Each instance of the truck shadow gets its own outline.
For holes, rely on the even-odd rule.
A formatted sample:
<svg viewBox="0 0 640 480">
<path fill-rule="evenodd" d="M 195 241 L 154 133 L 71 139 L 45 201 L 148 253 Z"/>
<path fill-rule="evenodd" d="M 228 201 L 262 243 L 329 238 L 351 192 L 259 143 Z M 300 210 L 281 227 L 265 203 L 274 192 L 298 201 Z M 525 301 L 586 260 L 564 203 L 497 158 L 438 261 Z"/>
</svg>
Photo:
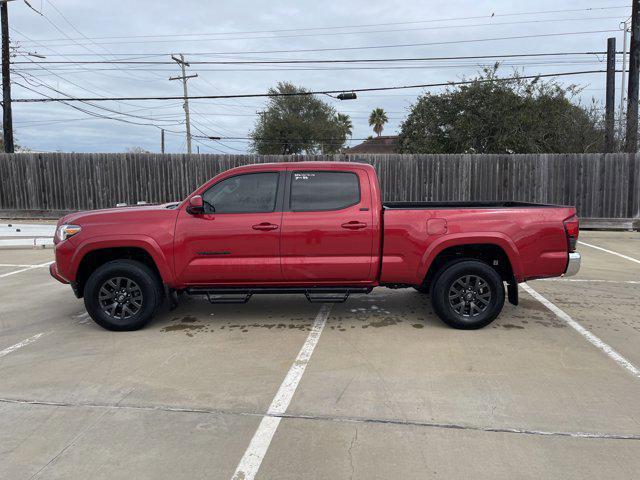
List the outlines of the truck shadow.
<svg viewBox="0 0 640 480">
<path fill-rule="evenodd" d="M 181 334 L 191 337 L 203 334 L 233 332 L 247 334 L 259 330 L 309 332 L 320 307 L 316 304 L 310 304 L 305 299 L 295 295 L 266 295 L 253 298 L 248 304 L 236 305 L 212 305 L 200 298 L 188 297 L 182 298 L 180 304 L 173 312 L 165 308 L 150 326 L 165 334 Z M 428 297 L 411 289 L 403 290 L 378 289 L 371 295 L 354 295 L 346 303 L 334 304 L 326 322 L 325 331 L 344 332 L 364 331 L 385 328 L 412 328 L 426 333 L 435 329 L 450 329 L 433 312 Z M 525 297 L 520 299 L 520 305 L 515 307 L 507 303 L 498 319 L 486 328 L 509 330 L 517 333 L 528 328 L 565 328 L 566 324 L 533 299 Z"/>
<path fill-rule="evenodd" d="M 219 332 L 234 332 L 247 333 L 257 330 L 267 330 L 280 331 L 289 330 L 310 331 L 319 308 L 318 304 L 310 304 L 298 296 L 275 295 L 255 297 L 246 305 L 211 305 L 200 299 L 189 297 L 182 299 L 180 305 L 173 311 L 163 310 L 151 325 L 163 333 L 182 333 L 189 337 L 199 334 Z M 416 329 L 435 328 L 447 328 L 432 311 L 428 297 L 412 290 L 388 291 L 381 289 L 372 295 L 354 295 L 346 303 L 333 305 L 324 329 L 339 332 L 409 326 Z"/>
</svg>

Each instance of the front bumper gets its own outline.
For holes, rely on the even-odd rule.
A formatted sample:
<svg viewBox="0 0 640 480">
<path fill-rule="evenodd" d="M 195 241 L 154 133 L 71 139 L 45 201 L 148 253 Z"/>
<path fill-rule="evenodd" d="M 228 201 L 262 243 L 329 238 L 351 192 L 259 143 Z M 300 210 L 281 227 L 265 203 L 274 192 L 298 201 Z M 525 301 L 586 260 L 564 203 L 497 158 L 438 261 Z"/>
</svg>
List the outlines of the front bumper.
<svg viewBox="0 0 640 480">
<path fill-rule="evenodd" d="M 74 293 L 77 298 L 82 298 L 82 293 L 78 287 L 77 282 L 73 281 L 73 282 L 68 280 L 60 274 L 60 273 L 55 262 L 49 266 L 49 271 L 51 276 L 55 279 L 64 284 L 70 284 Z"/>
<path fill-rule="evenodd" d="M 69 281 L 66 279 L 59 273 L 58 268 L 56 263 L 54 261 L 49 267 L 49 271 L 51 276 L 60 282 L 64 284 L 69 284 Z"/>
<path fill-rule="evenodd" d="M 581 257 L 580 253 L 575 252 L 573 253 L 569 253 L 569 258 L 566 271 L 564 275 L 565 277 L 574 276 L 579 272 L 581 264 Z"/>
</svg>

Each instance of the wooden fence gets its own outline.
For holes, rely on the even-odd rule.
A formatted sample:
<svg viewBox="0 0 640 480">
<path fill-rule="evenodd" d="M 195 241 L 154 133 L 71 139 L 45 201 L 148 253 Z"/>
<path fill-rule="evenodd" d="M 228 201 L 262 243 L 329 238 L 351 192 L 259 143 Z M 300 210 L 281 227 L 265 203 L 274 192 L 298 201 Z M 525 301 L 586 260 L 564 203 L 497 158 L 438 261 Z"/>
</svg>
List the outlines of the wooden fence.
<svg viewBox="0 0 640 480">
<path fill-rule="evenodd" d="M 36 153 L 32 154 L 0 154 L 0 210 L 7 211 L 62 213 L 68 211 L 114 207 L 116 203 L 163 202 L 182 199 L 199 185 L 220 172 L 244 164 L 280 161 L 324 160 L 371 163 L 379 173 L 384 199 L 390 201 L 451 201 L 510 200 L 575 205 L 581 217 L 625 219 L 640 218 L 640 155 L 616 154 L 438 155 L 344 155 L 306 156 L 202 155 Z"/>
</svg>

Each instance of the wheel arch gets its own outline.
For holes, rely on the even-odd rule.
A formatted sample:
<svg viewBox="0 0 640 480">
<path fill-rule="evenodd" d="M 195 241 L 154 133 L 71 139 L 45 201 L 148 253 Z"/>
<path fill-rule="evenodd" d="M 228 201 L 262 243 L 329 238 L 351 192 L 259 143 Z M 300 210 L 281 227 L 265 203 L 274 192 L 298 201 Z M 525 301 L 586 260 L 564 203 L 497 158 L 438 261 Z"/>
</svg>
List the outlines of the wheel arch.
<svg viewBox="0 0 640 480">
<path fill-rule="evenodd" d="M 83 287 L 90 274 L 98 267 L 112 260 L 125 259 L 135 260 L 148 266 L 157 276 L 160 282 L 164 284 L 173 284 L 173 275 L 165 256 L 160 248 L 152 238 L 139 238 L 95 239 L 91 242 L 80 245 L 72 259 L 73 269 L 75 273 L 74 283 L 76 292 L 82 295 Z"/>
<path fill-rule="evenodd" d="M 497 270 L 504 281 L 510 281 L 514 278 L 520 278 L 522 270 L 517 249 L 509 238 L 493 234 L 492 236 L 472 237 L 463 234 L 457 238 L 444 238 L 438 242 L 434 242 L 423 256 L 418 273 L 418 277 L 423 285 L 429 285 L 437 273 L 448 263 L 455 260 L 464 258 L 481 260 L 487 263 Z"/>
</svg>

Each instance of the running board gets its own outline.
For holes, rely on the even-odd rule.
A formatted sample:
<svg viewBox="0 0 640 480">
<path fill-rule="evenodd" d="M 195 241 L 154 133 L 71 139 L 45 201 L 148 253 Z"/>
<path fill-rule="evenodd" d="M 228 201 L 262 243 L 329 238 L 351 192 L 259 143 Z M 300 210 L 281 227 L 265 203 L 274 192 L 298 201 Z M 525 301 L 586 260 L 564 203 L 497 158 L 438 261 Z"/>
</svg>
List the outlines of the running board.
<svg viewBox="0 0 640 480">
<path fill-rule="evenodd" d="M 372 287 L 254 287 L 248 288 L 244 287 L 208 288 L 210 287 L 192 287 L 185 290 L 188 295 L 205 295 L 210 303 L 215 304 L 240 304 L 247 303 L 254 294 L 304 294 L 308 301 L 312 303 L 344 303 L 352 293 L 357 294 L 367 294 L 372 291 Z"/>
</svg>

